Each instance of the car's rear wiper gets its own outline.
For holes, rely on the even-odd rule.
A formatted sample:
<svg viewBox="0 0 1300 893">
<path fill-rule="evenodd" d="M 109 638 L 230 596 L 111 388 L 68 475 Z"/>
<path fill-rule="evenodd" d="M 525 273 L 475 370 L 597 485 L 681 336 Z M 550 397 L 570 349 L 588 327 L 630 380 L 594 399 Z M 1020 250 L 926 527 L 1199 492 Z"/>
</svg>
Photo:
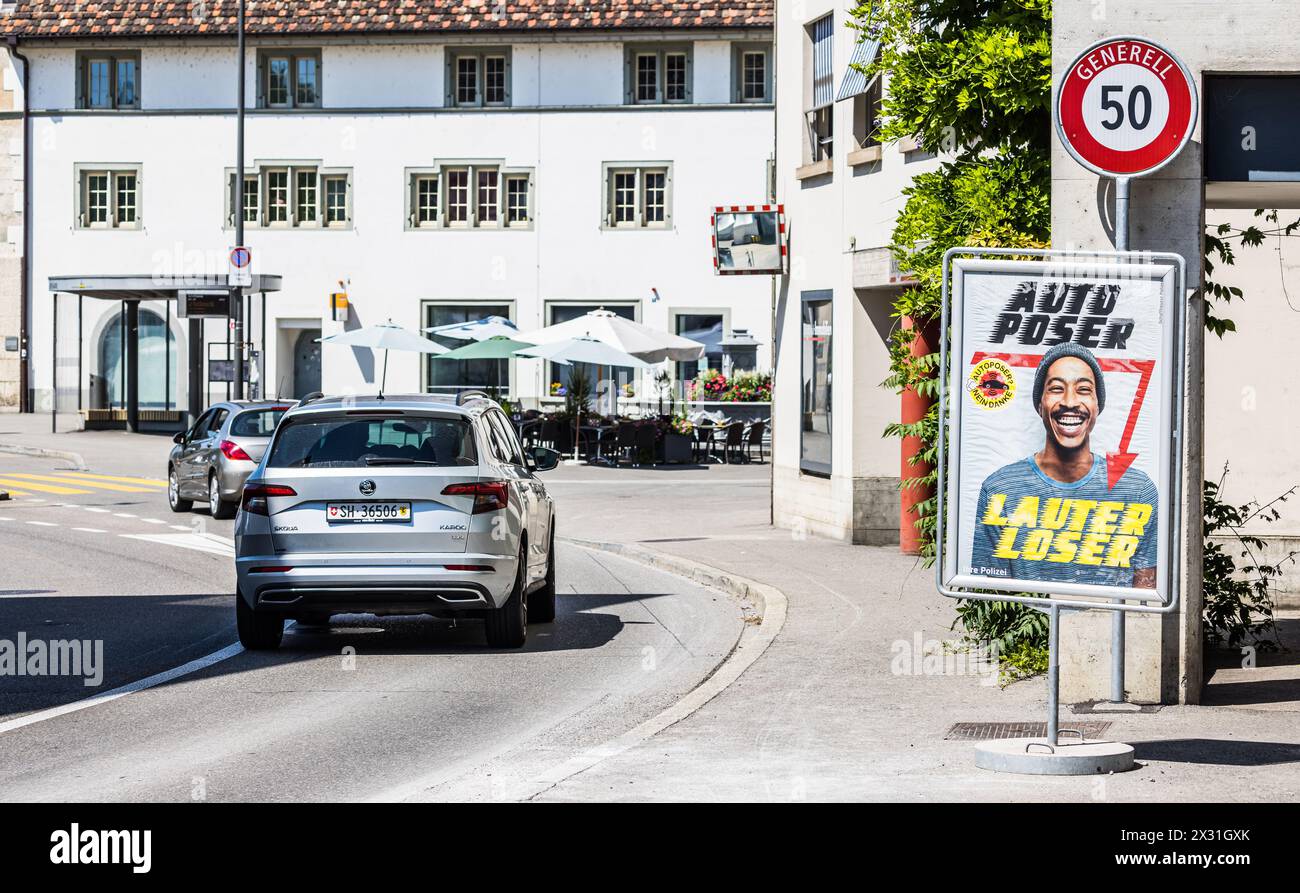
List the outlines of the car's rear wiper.
<svg viewBox="0 0 1300 893">
<path fill-rule="evenodd" d="M 439 463 L 433 461 L 400 457 L 366 457 L 362 460 L 369 466 L 400 465 L 414 465 L 435 466 Z"/>
</svg>

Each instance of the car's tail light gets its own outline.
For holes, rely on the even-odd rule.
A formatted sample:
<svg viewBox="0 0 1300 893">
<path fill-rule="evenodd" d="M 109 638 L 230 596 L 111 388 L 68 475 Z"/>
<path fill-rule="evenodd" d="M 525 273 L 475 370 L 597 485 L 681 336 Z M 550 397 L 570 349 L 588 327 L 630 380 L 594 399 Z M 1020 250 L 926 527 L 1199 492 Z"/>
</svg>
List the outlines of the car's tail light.
<svg viewBox="0 0 1300 893">
<path fill-rule="evenodd" d="M 472 515 L 505 509 L 508 504 L 508 483 L 503 481 L 460 483 L 446 486 L 441 495 L 474 496 Z"/>
<path fill-rule="evenodd" d="M 229 440 L 223 440 L 220 444 L 220 450 L 227 459 L 241 461 L 253 461 L 249 455 L 237 444 Z"/>
<path fill-rule="evenodd" d="M 491 572 L 495 569 L 491 566 L 475 565 L 466 565 L 451 564 L 443 566 L 445 570 L 460 572 Z"/>
<path fill-rule="evenodd" d="M 297 495 L 295 490 L 290 486 L 258 483 L 245 485 L 242 500 L 242 509 L 247 512 L 263 515 L 268 515 L 268 508 L 267 497 L 293 496 Z"/>
<path fill-rule="evenodd" d="M 285 573 L 293 570 L 293 566 L 255 566 L 248 572 L 257 574 L 264 573 Z"/>
</svg>

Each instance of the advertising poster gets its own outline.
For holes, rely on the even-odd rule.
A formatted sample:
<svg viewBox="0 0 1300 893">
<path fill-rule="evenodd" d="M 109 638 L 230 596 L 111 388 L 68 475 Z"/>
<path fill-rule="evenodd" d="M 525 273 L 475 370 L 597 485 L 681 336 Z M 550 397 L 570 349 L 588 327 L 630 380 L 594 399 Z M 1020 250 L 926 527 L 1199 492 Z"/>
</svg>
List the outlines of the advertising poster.
<svg viewBox="0 0 1300 893">
<path fill-rule="evenodd" d="M 1158 601 L 1167 590 L 1172 432 L 1177 348 L 1174 269 L 1163 265 L 1090 266 L 1075 276 L 1048 263 L 963 260 L 954 262 L 949 444 L 947 573 L 960 587 L 1070 595 L 1101 595 Z"/>
</svg>

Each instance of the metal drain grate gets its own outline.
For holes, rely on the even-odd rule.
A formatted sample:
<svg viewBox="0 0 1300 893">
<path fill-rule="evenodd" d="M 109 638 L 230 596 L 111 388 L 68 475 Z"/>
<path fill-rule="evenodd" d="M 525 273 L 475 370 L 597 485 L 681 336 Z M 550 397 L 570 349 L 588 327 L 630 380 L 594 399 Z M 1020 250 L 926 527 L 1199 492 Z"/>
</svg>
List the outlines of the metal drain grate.
<svg viewBox="0 0 1300 893">
<path fill-rule="evenodd" d="M 1046 722 L 958 722 L 951 726 L 945 735 L 943 740 L 990 740 L 1027 737 L 1042 737 L 1046 735 Z M 1108 731 L 1113 723 L 1102 721 L 1061 721 L 1060 731 L 1073 730 L 1081 732 L 1086 739 L 1100 738 Z"/>
</svg>

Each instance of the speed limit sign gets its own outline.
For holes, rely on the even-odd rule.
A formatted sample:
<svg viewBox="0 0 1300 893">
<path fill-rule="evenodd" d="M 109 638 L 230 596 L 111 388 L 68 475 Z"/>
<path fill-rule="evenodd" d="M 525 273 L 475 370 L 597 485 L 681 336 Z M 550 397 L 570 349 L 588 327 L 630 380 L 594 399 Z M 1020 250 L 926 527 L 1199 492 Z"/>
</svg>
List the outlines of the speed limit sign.
<svg viewBox="0 0 1300 893">
<path fill-rule="evenodd" d="M 1161 168 L 1179 153 L 1190 138 L 1197 119 L 1198 93 L 1190 72 L 1175 55 L 1153 41 L 1135 37 L 1109 37 L 1083 51 L 1068 68 L 1058 87 L 1055 106 L 1057 129 L 1063 144 L 1079 163 L 1100 175 L 1124 178 L 1142 176 Z"/>
</svg>

